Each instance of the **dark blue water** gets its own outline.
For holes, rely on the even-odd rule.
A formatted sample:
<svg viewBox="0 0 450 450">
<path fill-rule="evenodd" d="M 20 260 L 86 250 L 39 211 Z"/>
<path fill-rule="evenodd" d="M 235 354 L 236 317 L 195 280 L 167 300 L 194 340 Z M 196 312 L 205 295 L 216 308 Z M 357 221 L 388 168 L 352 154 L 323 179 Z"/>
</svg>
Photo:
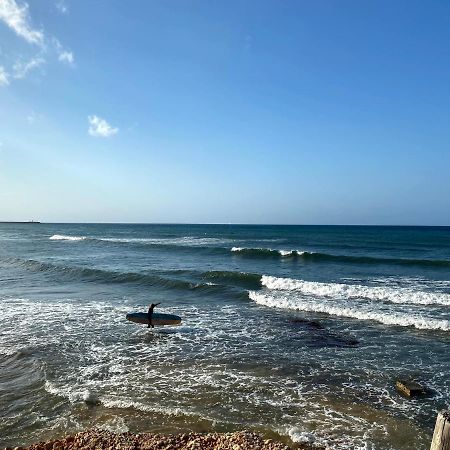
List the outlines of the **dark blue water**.
<svg viewBox="0 0 450 450">
<path fill-rule="evenodd" d="M 96 425 L 118 431 L 223 431 L 250 428 L 278 438 L 336 449 L 428 449 L 437 410 L 450 407 L 450 228 L 386 227 L 177 225 L 134 225 L 0 224 L 0 445 L 21 445 Z M 183 319 L 181 327 L 150 330 L 125 320 L 126 312 L 145 311 L 150 302 L 162 301 L 159 311 L 179 314 Z M 406 399 L 394 389 L 396 377 L 416 379 L 429 389 L 424 398 Z"/>
</svg>

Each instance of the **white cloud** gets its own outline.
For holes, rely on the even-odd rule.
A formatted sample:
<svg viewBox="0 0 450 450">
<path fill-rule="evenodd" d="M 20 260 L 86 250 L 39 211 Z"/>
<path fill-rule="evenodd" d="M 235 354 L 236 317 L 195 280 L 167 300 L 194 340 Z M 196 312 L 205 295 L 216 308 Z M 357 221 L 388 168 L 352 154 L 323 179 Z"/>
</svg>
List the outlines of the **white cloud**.
<svg viewBox="0 0 450 450">
<path fill-rule="evenodd" d="M 9 83 L 8 75 L 5 70 L 1 65 L 0 68 L 0 86 L 7 86 Z"/>
<path fill-rule="evenodd" d="M 73 64 L 74 62 L 74 57 L 72 52 L 68 51 L 62 51 L 59 55 L 58 59 L 60 60 L 58 61 L 68 62 L 66 63 Z"/>
<path fill-rule="evenodd" d="M 64 49 L 62 45 L 59 41 L 59 40 L 53 37 L 51 40 L 58 54 L 58 57 L 59 61 L 64 62 L 71 64 L 75 63 L 74 62 L 74 57 L 72 52 Z"/>
<path fill-rule="evenodd" d="M 27 42 L 41 46 L 44 46 L 44 35 L 42 31 L 34 29 L 31 25 L 28 10 L 28 4 L 24 3 L 21 7 L 15 0 L 0 0 L 0 20 L 2 20 L 19 36 L 25 39 Z"/>
<path fill-rule="evenodd" d="M 58 0 L 55 5 L 59 12 L 60 12 L 63 14 L 67 14 L 68 12 L 68 7 L 64 0 Z"/>
<path fill-rule="evenodd" d="M 43 55 L 47 56 L 50 51 L 56 53 L 59 61 L 70 65 L 74 65 L 74 56 L 72 52 L 65 49 L 56 37 L 46 36 L 43 30 L 38 30 L 32 27 L 29 11 L 29 6 L 25 1 L 19 0 L 0 0 L 0 22 L 2 21 L 20 37 L 29 43 L 40 47 L 38 54 L 33 57 L 28 63 L 23 63 L 23 57 L 15 55 L 11 58 L 16 60 L 12 68 L 7 70 L 0 66 L 0 86 L 8 85 L 11 79 L 24 79 L 30 71 L 42 65 L 46 62 Z M 65 5 L 64 0 L 60 0 L 61 8 Z"/>
<path fill-rule="evenodd" d="M 18 61 L 14 64 L 13 69 L 14 69 L 14 73 L 13 77 L 17 79 L 21 79 L 25 77 L 28 73 L 29 72 L 45 63 L 45 60 L 41 57 L 36 57 L 25 63 L 23 63 Z"/>
<path fill-rule="evenodd" d="M 88 116 L 89 126 L 88 132 L 91 136 L 98 137 L 109 137 L 114 135 L 118 133 L 118 128 L 114 128 L 103 119 L 95 115 Z"/>
</svg>

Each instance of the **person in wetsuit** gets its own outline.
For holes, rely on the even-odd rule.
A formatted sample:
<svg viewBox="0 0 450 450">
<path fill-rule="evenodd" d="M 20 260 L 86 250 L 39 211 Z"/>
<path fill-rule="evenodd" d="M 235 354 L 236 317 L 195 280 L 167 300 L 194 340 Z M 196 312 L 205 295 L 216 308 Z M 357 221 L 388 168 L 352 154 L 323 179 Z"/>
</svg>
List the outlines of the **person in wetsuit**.
<svg viewBox="0 0 450 450">
<path fill-rule="evenodd" d="M 152 321 L 153 311 L 156 306 L 160 304 L 160 302 L 155 304 L 153 303 L 151 304 L 148 311 L 148 319 L 149 323 L 148 324 L 148 328 L 154 328 L 154 326 L 152 323 Z"/>
</svg>

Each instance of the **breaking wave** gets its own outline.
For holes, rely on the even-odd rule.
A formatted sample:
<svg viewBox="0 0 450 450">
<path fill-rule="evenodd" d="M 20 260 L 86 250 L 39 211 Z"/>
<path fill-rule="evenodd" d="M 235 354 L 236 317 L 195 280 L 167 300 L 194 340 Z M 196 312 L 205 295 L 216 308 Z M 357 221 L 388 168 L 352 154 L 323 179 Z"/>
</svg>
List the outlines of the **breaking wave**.
<svg viewBox="0 0 450 450">
<path fill-rule="evenodd" d="M 154 245 L 169 246 L 171 245 L 176 246 L 197 247 L 213 245 L 226 244 L 234 241 L 227 239 L 189 236 L 169 238 L 162 237 L 148 238 L 132 238 L 110 237 L 84 236 L 76 236 L 55 234 L 49 237 L 49 240 L 76 241 L 80 241 L 84 240 L 124 244 L 139 244 Z"/>
<path fill-rule="evenodd" d="M 286 278 L 280 278 L 271 276 L 263 275 L 261 279 L 262 285 L 272 290 L 296 291 L 304 295 L 320 297 L 351 299 L 364 299 L 404 304 L 429 305 L 439 305 L 450 306 L 450 293 L 420 291 L 409 288 L 393 287 L 367 286 L 355 284 L 331 283 L 327 283 Z"/>
<path fill-rule="evenodd" d="M 224 238 L 200 237 L 185 236 L 177 238 L 128 238 L 76 236 L 64 235 L 55 234 L 48 238 L 55 241 L 93 241 L 101 243 L 137 245 L 165 248 L 173 247 L 178 249 L 181 247 L 208 250 L 212 252 L 227 253 L 231 250 L 233 254 L 245 257 L 256 258 L 277 258 L 297 260 L 307 263 L 309 262 L 314 263 L 327 262 L 357 264 L 390 264 L 408 266 L 426 266 L 438 268 L 450 268 L 450 260 L 425 259 L 382 257 L 359 255 L 342 255 L 294 249 L 276 249 L 260 247 L 243 247 L 235 246 L 231 248 L 225 247 L 227 243 L 233 242 L 233 240 Z"/>
<path fill-rule="evenodd" d="M 391 312 L 378 311 L 358 305 L 349 306 L 344 303 L 340 304 L 325 300 L 313 300 L 291 295 L 275 293 L 266 293 L 254 291 L 249 291 L 249 298 L 258 304 L 270 307 L 277 308 L 290 309 L 299 311 L 328 314 L 334 316 L 344 317 L 361 320 L 369 320 L 392 326 L 413 327 L 423 330 L 435 330 L 450 331 L 450 321 L 448 320 L 431 318 L 413 314 L 402 314 Z"/>
<path fill-rule="evenodd" d="M 60 235 L 56 234 L 54 235 L 53 235 L 48 239 L 52 240 L 56 240 L 73 241 L 81 241 L 87 239 L 85 236 L 74 236 Z"/>
<path fill-rule="evenodd" d="M 232 247 L 231 251 L 245 256 L 262 257 L 296 257 L 301 256 L 306 252 L 295 250 L 279 250 L 267 248 L 254 248 L 236 247 Z"/>
<path fill-rule="evenodd" d="M 450 267 L 450 260 L 419 259 L 397 258 L 376 257 L 372 256 L 348 255 L 338 255 L 326 253 L 298 250 L 289 250 L 265 248 L 231 247 L 231 252 L 244 256 L 259 258 L 270 257 L 275 257 L 279 258 L 287 257 L 299 259 L 306 262 L 333 262 L 342 263 L 365 264 L 391 264 L 411 266 L 432 266 L 437 268 L 442 267 Z"/>
</svg>

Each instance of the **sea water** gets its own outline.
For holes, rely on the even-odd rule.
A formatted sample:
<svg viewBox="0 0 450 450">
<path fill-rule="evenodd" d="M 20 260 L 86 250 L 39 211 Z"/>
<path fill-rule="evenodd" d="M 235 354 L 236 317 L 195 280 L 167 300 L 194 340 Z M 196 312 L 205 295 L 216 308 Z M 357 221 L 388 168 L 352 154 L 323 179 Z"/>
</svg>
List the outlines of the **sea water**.
<svg viewBox="0 0 450 450">
<path fill-rule="evenodd" d="M 0 224 L 0 446 L 14 446 L 57 437 L 96 425 L 115 431 L 151 432 L 256 430 L 270 437 L 334 449 L 428 449 L 437 411 L 450 405 L 450 228 L 389 227 L 188 225 Z M 162 302 L 156 310 L 182 316 L 182 326 L 150 329 L 124 320 L 127 312 L 146 311 L 151 302 Z M 426 397 L 404 398 L 395 389 L 396 378 L 416 379 L 428 389 Z"/>
</svg>

